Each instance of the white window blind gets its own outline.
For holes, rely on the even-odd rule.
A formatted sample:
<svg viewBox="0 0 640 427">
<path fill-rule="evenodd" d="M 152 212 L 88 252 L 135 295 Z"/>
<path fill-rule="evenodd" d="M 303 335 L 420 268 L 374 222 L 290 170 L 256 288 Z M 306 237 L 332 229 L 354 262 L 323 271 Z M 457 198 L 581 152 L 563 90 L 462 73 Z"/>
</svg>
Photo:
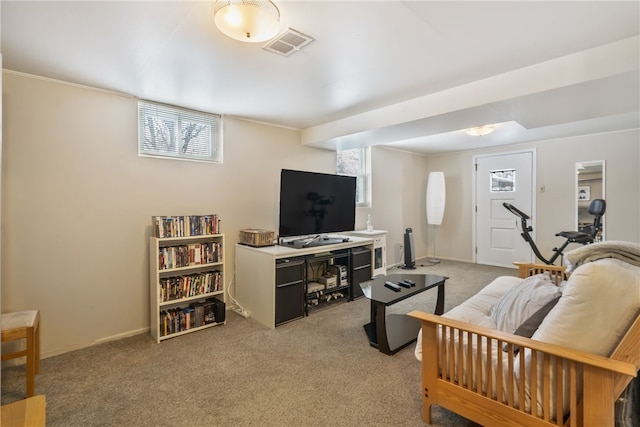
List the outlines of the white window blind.
<svg viewBox="0 0 640 427">
<path fill-rule="evenodd" d="M 138 106 L 139 134 L 138 146 L 140 155 L 145 155 L 206 161 L 220 163 L 222 162 L 222 147 L 220 127 L 221 119 L 219 115 L 195 111 L 172 106 L 145 101 L 139 101 Z"/>
</svg>

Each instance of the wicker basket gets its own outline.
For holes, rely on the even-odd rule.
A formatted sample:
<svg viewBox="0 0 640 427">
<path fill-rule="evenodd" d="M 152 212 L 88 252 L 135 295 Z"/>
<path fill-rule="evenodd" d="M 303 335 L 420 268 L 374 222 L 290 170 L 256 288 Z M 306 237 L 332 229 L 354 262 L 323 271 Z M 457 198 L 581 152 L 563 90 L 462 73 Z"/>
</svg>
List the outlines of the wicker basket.
<svg viewBox="0 0 640 427">
<path fill-rule="evenodd" d="M 269 246 L 274 245 L 275 234 L 273 231 L 258 229 L 246 229 L 240 231 L 239 243 L 247 245 L 256 247 Z"/>
</svg>

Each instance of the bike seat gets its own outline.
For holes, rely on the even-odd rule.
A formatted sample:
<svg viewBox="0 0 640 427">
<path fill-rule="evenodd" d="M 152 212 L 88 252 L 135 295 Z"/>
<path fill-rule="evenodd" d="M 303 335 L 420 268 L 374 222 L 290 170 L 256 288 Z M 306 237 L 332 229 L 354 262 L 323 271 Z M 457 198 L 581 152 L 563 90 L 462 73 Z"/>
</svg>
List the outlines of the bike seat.
<svg viewBox="0 0 640 427">
<path fill-rule="evenodd" d="M 585 227 L 584 231 L 563 231 L 556 234 L 556 236 L 560 236 L 565 238 L 570 242 L 584 244 L 592 243 L 601 226 L 601 219 L 605 212 L 606 208 L 606 202 L 602 199 L 595 199 L 590 203 L 588 212 L 594 216 L 594 221 L 592 225 Z"/>
<path fill-rule="evenodd" d="M 584 244 L 593 242 L 593 238 L 590 234 L 582 232 L 572 231 L 563 231 L 556 234 L 557 236 L 563 237 L 567 239 L 571 242 Z"/>
</svg>

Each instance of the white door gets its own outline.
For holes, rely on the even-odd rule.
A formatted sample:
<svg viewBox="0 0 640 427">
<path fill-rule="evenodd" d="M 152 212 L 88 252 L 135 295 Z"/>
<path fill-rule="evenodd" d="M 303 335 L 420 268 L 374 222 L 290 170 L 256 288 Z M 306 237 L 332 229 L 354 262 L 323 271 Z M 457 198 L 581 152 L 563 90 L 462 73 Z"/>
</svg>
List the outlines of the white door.
<svg viewBox="0 0 640 427">
<path fill-rule="evenodd" d="M 475 217 L 476 243 L 476 262 L 480 264 L 513 267 L 513 262 L 529 262 L 533 261 L 531 248 L 521 235 L 519 218 L 510 212 L 503 206 L 504 201 L 510 203 L 532 218 L 534 178 L 534 151 L 525 151 L 475 157 L 476 207 Z"/>
</svg>

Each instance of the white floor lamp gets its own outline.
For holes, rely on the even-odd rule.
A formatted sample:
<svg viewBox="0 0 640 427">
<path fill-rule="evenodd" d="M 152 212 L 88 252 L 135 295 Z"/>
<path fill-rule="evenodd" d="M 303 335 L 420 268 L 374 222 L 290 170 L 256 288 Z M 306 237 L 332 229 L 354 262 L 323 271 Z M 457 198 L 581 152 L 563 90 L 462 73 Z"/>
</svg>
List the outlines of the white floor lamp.
<svg viewBox="0 0 640 427">
<path fill-rule="evenodd" d="M 428 223 L 434 226 L 433 245 L 433 258 L 429 259 L 428 261 L 435 264 L 441 261 L 435 257 L 436 253 L 435 249 L 436 235 L 436 230 L 435 226 L 442 224 L 446 198 L 445 185 L 445 178 L 443 172 L 430 172 L 428 180 L 426 195 L 426 211 Z"/>
</svg>

